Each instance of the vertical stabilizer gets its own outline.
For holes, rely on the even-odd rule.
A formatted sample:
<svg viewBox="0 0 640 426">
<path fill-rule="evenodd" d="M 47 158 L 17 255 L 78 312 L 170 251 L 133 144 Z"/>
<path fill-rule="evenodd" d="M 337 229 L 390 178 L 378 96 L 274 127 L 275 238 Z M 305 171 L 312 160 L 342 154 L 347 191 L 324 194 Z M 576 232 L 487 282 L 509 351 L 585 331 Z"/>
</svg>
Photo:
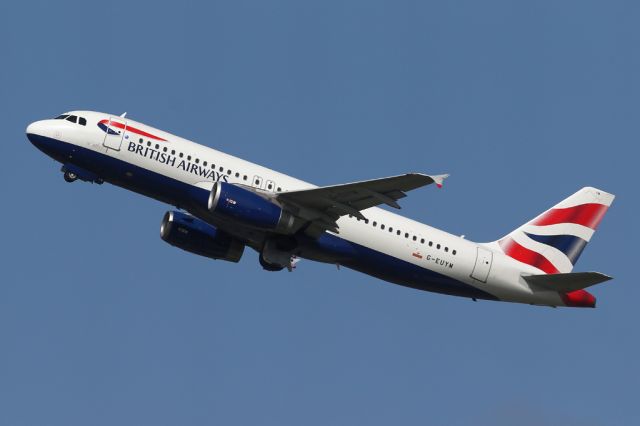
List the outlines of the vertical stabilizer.
<svg viewBox="0 0 640 426">
<path fill-rule="evenodd" d="M 548 274 L 563 273 L 571 272 L 581 253 L 592 237 L 599 224 L 615 197 L 611 194 L 592 187 L 585 187 L 569 197 L 512 232 L 497 242 L 501 250 L 508 256 L 519 261 L 535 267 Z"/>
</svg>

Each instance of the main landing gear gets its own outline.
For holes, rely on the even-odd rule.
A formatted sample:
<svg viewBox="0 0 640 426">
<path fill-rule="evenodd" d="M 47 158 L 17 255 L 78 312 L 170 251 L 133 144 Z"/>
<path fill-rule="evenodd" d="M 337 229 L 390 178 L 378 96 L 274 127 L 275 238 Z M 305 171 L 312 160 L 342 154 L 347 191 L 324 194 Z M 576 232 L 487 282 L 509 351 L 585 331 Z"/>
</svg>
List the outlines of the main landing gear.
<svg viewBox="0 0 640 426">
<path fill-rule="evenodd" d="M 280 271 L 284 269 L 284 266 L 278 265 L 273 263 L 267 262 L 264 258 L 262 254 L 259 254 L 259 262 L 263 269 L 271 272 L 275 272 Z"/>
<path fill-rule="evenodd" d="M 259 260 L 260 264 L 265 270 L 274 272 L 282 270 L 286 268 L 290 271 L 294 269 L 298 259 L 294 254 L 298 244 L 295 237 L 280 236 L 267 238 L 259 255 Z"/>
</svg>

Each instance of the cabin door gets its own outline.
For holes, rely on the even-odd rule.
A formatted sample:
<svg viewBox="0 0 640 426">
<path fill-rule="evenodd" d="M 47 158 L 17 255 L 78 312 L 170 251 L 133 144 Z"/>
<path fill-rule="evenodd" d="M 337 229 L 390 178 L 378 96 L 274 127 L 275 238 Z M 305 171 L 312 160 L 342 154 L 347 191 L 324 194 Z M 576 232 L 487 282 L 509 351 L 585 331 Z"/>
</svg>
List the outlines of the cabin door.
<svg viewBox="0 0 640 426">
<path fill-rule="evenodd" d="M 105 135 L 103 145 L 108 148 L 118 151 L 121 149 L 121 145 L 126 131 L 126 120 L 122 118 L 118 117 L 111 117 L 107 123 L 100 123 L 102 124 L 101 128 L 105 131 Z"/>
<path fill-rule="evenodd" d="M 493 253 L 489 250 L 483 247 L 477 246 L 477 255 L 475 265 L 470 277 L 482 282 L 486 282 L 492 265 Z"/>
</svg>

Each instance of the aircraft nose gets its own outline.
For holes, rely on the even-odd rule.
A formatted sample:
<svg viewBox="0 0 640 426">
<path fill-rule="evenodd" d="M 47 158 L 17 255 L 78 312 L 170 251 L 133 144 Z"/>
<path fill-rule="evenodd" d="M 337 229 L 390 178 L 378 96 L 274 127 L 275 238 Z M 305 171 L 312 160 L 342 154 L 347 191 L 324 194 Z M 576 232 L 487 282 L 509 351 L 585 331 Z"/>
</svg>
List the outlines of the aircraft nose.
<svg viewBox="0 0 640 426">
<path fill-rule="evenodd" d="M 40 141 L 41 141 L 43 137 L 49 136 L 48 133 L 48 127 L 44 119 L 39 121 L 35 121 L 27 126 L 26 132 L 27 134 L 27 139 L 33 144 L 37 146 Z"/>
<path fill-rule="evenodd" d="M 61 141 L 62 133 L 58 127 L 57 123 L 51 120 L 41 120 L 29 124 L 26 129 L 26 135 L 29 141 L 38 149 L 58 161 L 62 162 L 69 158 L 73 151 L 72 147 L 68 144 Z"/>
<path fill-rule="evenodd" d="M 26 129 L 26 134 L 28 139 L 33 143 L 35 143 L 35 139 L 39 136 L 44 136 L 45 131 L 45 127 L 43 121 L 37 121 L 28 125 Z"/>
</svg>

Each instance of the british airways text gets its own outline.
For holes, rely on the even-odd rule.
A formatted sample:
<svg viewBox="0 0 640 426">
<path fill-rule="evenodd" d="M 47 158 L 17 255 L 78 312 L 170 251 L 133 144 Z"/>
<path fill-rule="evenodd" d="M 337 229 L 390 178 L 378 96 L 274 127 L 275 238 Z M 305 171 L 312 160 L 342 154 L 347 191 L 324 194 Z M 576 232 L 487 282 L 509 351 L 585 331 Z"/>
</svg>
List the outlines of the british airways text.
<svg viewBox="0 0 640 426">
<path fill-rule="evenodd" d="M 179 159 L 175 156 L 169 154 L 165 152 L 141 145 L 134 142 L 129 142 L 128 151 L 163 164 L 178 168 L 198 176 L 215 181 L 219 181 L 228 182 L 228 175 L 199 165 L 183 159 Z"/>
</svg>

